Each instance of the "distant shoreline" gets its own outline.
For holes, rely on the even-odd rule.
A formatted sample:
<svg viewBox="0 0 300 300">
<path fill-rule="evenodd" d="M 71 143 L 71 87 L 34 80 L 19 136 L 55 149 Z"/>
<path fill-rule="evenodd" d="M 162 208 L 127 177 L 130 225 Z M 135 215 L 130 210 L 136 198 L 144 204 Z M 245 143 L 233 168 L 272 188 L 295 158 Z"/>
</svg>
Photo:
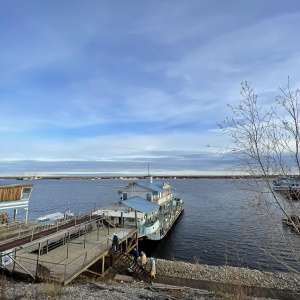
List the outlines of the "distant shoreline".
<svg viewBox="0 0 300 300">
<path fill-rule="evenodd" d="M 111 179 L 116 180 L 133 180 L 131 181 L 142 179 L 146 179 L 146 176 L 73 176 L 41 176 L 37 179 L 33 178 L 28 178 L 25 176 L 0 176 L 0 180 L 22 180 L 26 181 L 41 180 L 103 180 Z M 253 176 L 247 175 L 240 175 L 236 176 L 232 175 L 199 175 L 173 176 L 170 175 L 166 176 L 152 176 L 156 179 L 213 179 L 245 179 L 262 178 L 262 175 Z M 272 177 L 274 176 L 269 176 Z"/>
</svg>

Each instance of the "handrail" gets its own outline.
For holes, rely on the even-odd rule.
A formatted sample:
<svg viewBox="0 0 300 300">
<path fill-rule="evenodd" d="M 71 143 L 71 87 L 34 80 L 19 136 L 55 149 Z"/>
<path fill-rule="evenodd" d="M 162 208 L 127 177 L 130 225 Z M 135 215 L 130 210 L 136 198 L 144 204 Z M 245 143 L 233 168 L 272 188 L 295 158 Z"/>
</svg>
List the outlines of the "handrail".
<svg viewBox="0 0 300 300">
<path fill-rule="evenodd" d="M 107 243 L 107 241 L 102 241 L 102 242 L 96 245 L 85 252 L 81 254 L 79 254 L 81 255 L 68 262 L 68 264 L 73 264 L 71 263 L 75 261 L 80 257 L 84 257 L 82 256 L 87 255 L 87 253 L 92 251 L 101 245 L 105 243 Z M 108 250 L 109 247 L 108 246 L 106 250 Z"/>
<path fill-rule="evenodd" d="M 15 257 L 14 259 L 11 255 L 7 254 L 15 263 L 27 273 L 34 279 L 36 278 L 24 267 L 17 261 L 16 262 Z"/>
</svg>

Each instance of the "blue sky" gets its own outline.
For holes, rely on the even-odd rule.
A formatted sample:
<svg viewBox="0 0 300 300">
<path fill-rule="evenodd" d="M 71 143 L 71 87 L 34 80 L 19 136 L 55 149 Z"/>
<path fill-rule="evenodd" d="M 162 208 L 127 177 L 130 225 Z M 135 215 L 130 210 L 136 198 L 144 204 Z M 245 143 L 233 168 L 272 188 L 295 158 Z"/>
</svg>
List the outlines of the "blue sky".
<svg viewBox="0 0 300 300">
<path fill-rule="evenodd" d="M 300 2 L 296 0 L 277 1 L 273 0 L 212 0 L 196 1 L 162 0 L 144 1 L 138 0 L 88 1 L 68 0 L 62 1 L 0 0 L 0 95 L 1 107 L 0 130 L 0 175 L 39 174 L 43 175 L 80 174 L 96 175 L 106 174 L 119 175 L 147 173 L 148 163 L 153 174 L 218 174 L 230 172 L 231 161 L 218 156 L 217 149 L 228 145 L 230 140 L 219 131 L 217 123 L 230 114 L 226 105 L 240 100 L 240 83 L 245 80 L 250 82 L 261 99 L 266 102 L 272 101 L 280 86 L 285 86 L 289 75 L 293 86 L 300 87 L 300 41 L 299 37 L 300 19 Z"/>
</svg>

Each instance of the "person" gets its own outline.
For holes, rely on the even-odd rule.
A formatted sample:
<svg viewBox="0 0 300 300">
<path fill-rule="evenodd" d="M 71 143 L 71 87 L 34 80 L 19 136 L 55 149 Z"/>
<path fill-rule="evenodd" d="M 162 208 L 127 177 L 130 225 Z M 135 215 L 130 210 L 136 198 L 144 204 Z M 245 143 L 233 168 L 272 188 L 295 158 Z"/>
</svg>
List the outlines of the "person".
<svg viewBox="0 0 300 300">
<path fill-rule="evenodd" d="M 156 270 L 155 261 L 153 257 L 151 257 L 150 260 L 150 276 L 151 278 L 155 278 Z"/>
<path fill-rule="evenodd" d="M 141 251 L 141 263 L 142 267 L 144 267 L 145 268 L 147 264 L 147 258 L 145 252 Z"/>
<path fill-rule="evenodd" d="M 116 251 L 118 247 L 119 243 L 118 237 L 115 232 L 113 235 L 112 243 L 112 247 L 114 251 Z"/>
<path fill-rule="evenodd" d="M 139 251 L 135 248 L 134 247 L 133 254 L 134 258 L 134 262 L 137 263 L 138 262 L 138 258 L 140 255 L 139 256 Z"/>
</svg>

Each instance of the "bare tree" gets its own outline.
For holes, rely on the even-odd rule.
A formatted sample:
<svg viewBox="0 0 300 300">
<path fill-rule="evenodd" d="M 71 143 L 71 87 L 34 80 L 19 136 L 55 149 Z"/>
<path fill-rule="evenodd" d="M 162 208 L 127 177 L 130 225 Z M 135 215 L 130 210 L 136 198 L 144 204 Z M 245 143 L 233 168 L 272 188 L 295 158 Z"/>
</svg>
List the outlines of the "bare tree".
<svg viewBox="0 0 300 300">
<path fill-rule="evenodd" d="M 256 193 L 252 200 L 262 215 L 266 217 L 264 225 L 268 224 L 270 236 L 273 242 L 266 245 L 259 245 L 262 249 L 287 268 L 296 272 L 300 273 L 300 237 L 284 229 L 282 223 L 283 217 L 291 223 L 291 227 L 296 234 L 300 234 L 300 224 L 290 216 L 299 214 L 300 180 L 300 167 L 299 154 L 300 138 L 299 117 L 300 113 L 299 90 L 292 91 L 289 79 L 286 88 L 279 88 L 279 94 L 274 100 L 273 104 L 267 106 L 259 103 L 257 96 L 248 82 L 242 82 L 241 94 L 242 99 L 238 105 L 228 105 L 232 114 L 231 118 L 226 118 L 219 126 L 224 132 L 230 136 L 232 144 L 230 148 L 225 149 L 225 155 L 231 155 L 237 163 L 235 167 L 240 174 L 253 176 L 251 190 Z M 295 184 L 293 188 L 280 193 L 274 190 L 273 181 L 275 177 L 281 175 L 287 178 Z M 284 250 L 278 247 L 278 238 L 285 244 Z M 299 184 L 299 188 L 295 185 Z"/>
</svg>

